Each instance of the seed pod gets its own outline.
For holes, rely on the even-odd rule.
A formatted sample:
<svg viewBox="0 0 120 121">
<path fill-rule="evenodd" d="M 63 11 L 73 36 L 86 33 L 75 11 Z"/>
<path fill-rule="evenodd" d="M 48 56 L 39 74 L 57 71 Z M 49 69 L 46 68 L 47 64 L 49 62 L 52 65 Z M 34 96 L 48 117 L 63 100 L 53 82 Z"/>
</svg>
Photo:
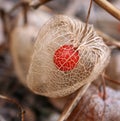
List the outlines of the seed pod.
<svg viewBox="0 0 120 121">
<path fill-rule="evenodd" d="M 49 19 L 50 15 L 43 11 L 38 10 L 34 12 L 32 11 L 28 11 L 27 15 L 28 19 L 28 21 L 27 25 L 24 26 L 23 23 L 23 19 L 24 17 L 22 13 L 19 14 L 17 19 L 16 21 L 16 25 L 15 29 L 11 32 L 11 43 L 10 47 L 11 49 L 11 53 L 13 57 L 14 67 L 15 65 L 15 71 L 20 81 L 26 86 L 26 76 L 28 71 L 31 58 L 31 57 L 33 50 L 34 43 L 40 27 Z M 40 18 L 43 17 L 42 19 Z"/>
<path fill-rule="evenodd" d="M 17 27 L 16 27 L 11 34 L 11 52 L 13 59 L 14 64 L 16 73 L 18 76 L 21 82 L 25 85 L 26 85 L 26 77 L 28 70 L 31 58 L 31 57 L 33 50 L 34 40 L 38 32 L 38 29 L 36 27 L 28 25 L 25 26 Z"/>
<path fill-rule="evenodd" d="M 29 70 L 27 77 L 27 84 L 30 89 L 34 92 L 38 94 L 50 97 L 62 97 L 70 94 L 89 82 L 91 82 L 98 77 L 98 76 L 103 70 L 109 62 L 110 54 L 109 48 L 106 46 L 101 37 L 98 36 L 93 27 L 94 26 L 88 25 L 85 33 L 84 34 L 85 24 L 78 20 L 61 15 L 57 15 L 51 19 L 44 25 L 40 31 L 36 41 L 32 58 Z"/>
</svg>

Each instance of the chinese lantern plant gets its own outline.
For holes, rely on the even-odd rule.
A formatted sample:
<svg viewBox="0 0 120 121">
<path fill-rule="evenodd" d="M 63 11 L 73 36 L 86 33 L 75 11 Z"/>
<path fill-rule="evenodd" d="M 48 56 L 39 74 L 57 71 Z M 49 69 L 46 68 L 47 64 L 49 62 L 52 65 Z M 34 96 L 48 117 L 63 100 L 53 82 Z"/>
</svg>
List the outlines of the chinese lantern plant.
<svg viewBox="0 0 120 121">
<path fill-rule="evenodd" d="M 85 24 L 78 20 L 63 15 L 59 15 L 50 19 L 41 29 L 36 40 L 31 62 L 27 78 L 27 86 L 34 92 L 38 94 L 50 97 L 58 98 L 59 97 L 63 97 L 69 95 L 74 92 L 82 86 L 87 84 L 90 83 L 97 78 L 99 74 L 101 74 L 103 70 L 109 62 L 110 54 L 109 48 L 106 46 L 102 39 L 97 34 L 94 30 L 92 26 L 88 25 L 86 32 L 84 33 Z"/>
<path fill-rule="evenodd" d="M 38 32 L 38 28 L 33 25 L 29 24 L 29 21 L 26 21 L 28 22 L 22 25 L 17 24 L 21 21 L 21 19 L 23 20 L 22 16 L 20 19 L 19 17 L 19 21 L 17 21 L 16 27 L 12 30 L 11 35 L 11 42 L 10 49 L 11 47 L 11 52 L 13 59 L 15 70 L 15 71 L 19 78 L 21 82 L 25 85 L 26 76 L 29 66 L 30 61 L 31 59 L 31 55 L 33 50 L 34 40 Z"/>
<path fill-rule="evenodd" d="M 31 58 L 32 52 L 33 52 L 33 48 L 36 36 L 37 36 L 39 30 L 42 25 L 50 16 L 50 15 L 45 12 L 40 10 L 34 11 L 29 10 L 28 12 L 27 10 L 27 23 L 24 24 L 24 19 L 25 15 L 20 12 L 20 14 L 18 14 L 16 26 L 11 33 L 11 51 L 13 58 L 13 60 L 15 68 L 16 73 L 18 76 L 21 82 L 25 85 L 26 85 L 26 77 L 28 70 Z"/>
<path fill-rule="evenodd" d="M 35 36 L 36 37 L 38 32 L 38 28 L 37 28 L 34 26 L 28 25 L 24 25 L 26 26 L 20 26 L 15 28 L 11 33 L 11 51 L 12 55 L 15 68 L 15 70 L 19 78 L 22 83 L 25 83 L 26 77 L 28 71 L 29 65 L 31 59 L 32 51 L 33 53 L 33 48 L 35 40 Z"/>
</svg>

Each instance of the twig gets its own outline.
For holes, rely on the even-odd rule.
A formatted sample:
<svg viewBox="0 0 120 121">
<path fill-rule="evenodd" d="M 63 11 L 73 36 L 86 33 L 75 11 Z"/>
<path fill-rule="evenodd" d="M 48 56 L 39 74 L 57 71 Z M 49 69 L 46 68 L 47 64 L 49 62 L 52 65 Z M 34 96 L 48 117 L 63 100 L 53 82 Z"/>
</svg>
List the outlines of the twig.
<svg viewBox="0 0 120 121">
<path fill-rule="evenodd" d="M 94 0 L 98 5 L 104 9 L 113 16 L 119 20 L 120 20 L 120 10 L 114 6 L 106 0 Z"/>
<path fill-rule="evenodd" d="M 77 117 L 78 119 L 82 114 L 83 113 L 87 116 L 88 118 L 87 114 L 84 113 L 86 112 L 83 112 L 83 111 L 87 105 L 88 105 L 90 100 L 91 100 L 92 96 L 92 94 L 89 98 L 88 96 L 86 100 L 81 99 L 83 100 L 79 101 L 78 105 L 76 107 L 71 114 L 67 120 L 68 121 L 77 121 Z"/>
<path fill-rule="evenodd" d="M 9 15 L 20 7 L 22 7 L 24 18 L 24 24 L 27 24 L 28 20 L 27 18 L 27 14 L 29 7 L 29 3 L 27 2 L 21 1 L 23 2 L 20 1 L 19 3 L 15 4 L 11 10 L 7 13 Z"/>
<path fill-rule="evenodd" d="M 92 4 L 93 0 L 90 0 L 90 7 L 89 5 L 88 13 L 85 26 L 83 33 L 83 38 L 82 36 L 81 40 L 85 37 L 87 29 L 89 19 L 92 6 Z"/>
<path fill-rule="evenodd" d="M 29 4 L 26 2 L 22 4 L 23 9 L 24 21 L 25 26 L 28 22 L 28 20 L 27 13 L 28 15 Z"/>
<path fill-rule="evenodd" d="M 106 98 L 106 85 L 105 81 L 104 74 L 102 74 L 102 78 L 103 90 L 103 100 L 107 99 Z"/>
<path fill-rule="evenodd" d="M 0 51 L 3 50 L 9 50 L 10 40 L 9 42 L 10 35 L 10 31 L 11 27 L 10 29 L 9 17 L 7 13 L 4 11 L 6 10 L 0 9 L 0 15 L 3 25 L 3 33 L 6 40 L 0 47 Z"/>
<path fill-rule="evenodd" d="M 53 1 L 51 0 L 32 0 L 32 2 L 30 2 L 30 6 L 34 8 L 35 9 L 36 9 L 42 5 L 50 1 Z"/>
<path fill-rule="evenodd" d="M 87 33 L 86 33 L 87 32 L 87 26 L 88 26 L 89 18 L 90 17 L 90 12 L 91 12 L 92 4 L 93 3 L 93 0 L 90 0 L 90 5 L 89 5 L 88 14 L 87 14 L 87 18 L 86 18 L 85 27 L 84 26 L 83 35 L 81 36 L 81 41 L 83 40 Z M 79 41 L 79 40 L 78 41 Z M 78 43 L 79 43 L 79 42 Z"/>
<path fill-rule="evenodd" d="M 106 80 L 109 81 L 118 85 L 120 85 L 120 82 L 112 79 L 106 74 L 104 72 L 104 75 L 103 75 Z"/>
<path fill-rule="evenodd" d="M 110 46 L 113 45 L 119 48 L 120 48 L 120 42 L 117 40 L 104 33 L 99 30 L 97 30 L 97 32 L 104 40 L 106 44 Z"/>
<path fill-rule="evenodd" d="M 67 104 L 67 108 L 66 106 L 65 109 L 60 117 L 58 121 L 65 121 L 69 116 L 80 100 L 90 85 L 92 83 L 88 83 L 85 85 L 81 88 L 80 88 L 75 97 L 73 100 L 72 99 L 70 104 Z"/>
<path fill-rule="evenodd" d="M 7 18 L 8 20 L 7 13 L 2 9 L 0 9 L 0 14 L 3 24 L 3 29 L 5 38 L 6 36 L 9 37 L 9 28 L 10 30 L 8 23 Z"/>
<path fill-rule="evenodd" d="M 20 120 L 23 121 L 24 121 L 24 116 L 25 112 L 20 104 L 15 100 L 5 96 L 1 95 L 0 94 L 0 98 L 8 101 L 9 102 L 13 103 L 13 104 L 17 105 L 17 106 L 20 111 Z"/>
</svg>

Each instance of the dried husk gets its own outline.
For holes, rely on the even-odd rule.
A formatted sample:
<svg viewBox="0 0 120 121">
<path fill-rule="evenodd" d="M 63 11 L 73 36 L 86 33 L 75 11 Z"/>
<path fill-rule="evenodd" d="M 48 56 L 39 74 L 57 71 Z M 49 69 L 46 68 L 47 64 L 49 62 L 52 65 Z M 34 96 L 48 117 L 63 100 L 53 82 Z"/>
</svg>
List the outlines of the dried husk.
<svg viewBox="0 0 120 121">
<path fill-rule="evenodd" d="M 105 100 L 104 101 L 101 95 L 103 93 L 100 93 L 96 87 L 92 86 L 91 86 L 77 106 L 77 108 L 73 111 L 71 115 L 67 121 L 73 121 L 74 117 L 75 119 L 76 117 L 77 121 L 119 121 L 120 119 L 120 92 L 119 92 L 107 87 L 106 90 L 106 92 L 107 96 Z"/>
<path fill-rule="evenodd" d="M 19 78 L 21 82 L 25 85 L 26 85 L 26 77 L 30 63 L 31 57 L 33 51 L 33 47 L 35 40 L 36 35 L 37 37 L 38 29 L 33 26 L 27 25 L 26 26 L 16 27 L 11 34 L 11 53 L 12 55 L 15 68 L 15 71 Z"/>
<path fill-rule="evenodd" d="M 89 82 L 91 82 L 98 77 L 98 76 L 103 70 L 105 68 L 109 61 L 110 55 L 110 51 L 108 47 L 106 46 L 101 37 L 98 36 L 93 27 L 94 26 L 88 25 L 85 33 L 84 32 L 85 24 L 78 20 L 62 15 L 57 15 L 48 21 L 42 28 L 39 33 L 36 41 L 32 58 L 27 78 L 27 84 L 30 89 L 34 92 L 38 94 L 50 97 L 54 97 L 56 98 L 65 96 L 71 94 L 85 84 Z M 65 72 L 61 71 L 57 68 L 56 67 L 53 61 L 53 57 L 55 52 L 57 49 L 65 44 L 70 45 L 76 46 L 79 52 L 80 58 L 77 64 L 77 65 L 73 70 Z M 85 34 L 84 38 L 82 40 L 82 38 L 84 34 Z"/>
<path fill-rule="evenodd" d="M 23 23 L 23 15 L 24 14 L 20 13 L 17 19 L 17 26 L 11 33 L 11 43 L 10 47 L 11 49 L 11 53 L 12 55 L 15 68 L 15 71 L 20 81 L 26 86 L 26 76 L 28 71 L 31 58 L 31 57 L 33 50 L 34 43 L 37 36 L 39 30 L 42 25 L 49 19 L 50 15 L 45 12 L 38 10 L 36 11 L 29 11 L 27 15 L 28 19 L 28 21 L 27 25 L 24 26 Z"/>
</svg>

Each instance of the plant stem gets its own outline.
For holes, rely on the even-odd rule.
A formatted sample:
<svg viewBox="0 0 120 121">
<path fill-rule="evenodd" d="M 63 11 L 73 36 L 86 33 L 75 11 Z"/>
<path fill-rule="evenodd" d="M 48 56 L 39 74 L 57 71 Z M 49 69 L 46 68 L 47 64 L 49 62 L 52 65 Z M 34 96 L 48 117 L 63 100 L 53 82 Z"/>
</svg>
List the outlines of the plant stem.
<svg viewBox="0 0 120 121">
<path fill-rule="evenodd" d="M 21 121 L 25 121 L 24 118 L 25 111 L 24 111 L 22 107 L 19 103 L 18 101 L 17 103 L 17 101 L 6 96 L 0 95 L 0 99 L 2 99 L 14 104 L 17 105 L 17 106 L 20 111 L 20 119 Z"/>
<path fill-rule="evenodd" d="M 35 9 L 39 8 L 40 6 L 45 4 L 46 3 L 50 1 L 53 1 L 51 0 L 33 0 L 30 2 L 30 6 L 34 8 Z"/>
<path fill-rule="evenodd" d="M 4 36 L 8 36 L 9 32 L 9 27 L 7 21 L 7 16 L 6 12 L 2 9 L 0 9 L 0 14 L 3 24 L 3 26 Z"/>
<path fill-rule="evenodd" d="M 117 19 L 120 20 L 120 10 L 114 6 L 106 0 L 94 0 L 98 5 L 104 9 L 113 16 Z"/>
<path fill-rule="evenodd" d="M 104 72 L 104 75 L 103 75 L 106 80 L 109 81 L 118 85 L 120 85 L 120 82 L 112 79 L 106 74 Z"/>
<path fill-rule="evenodd" d="M 120 42 L 117 40 L 104 33 L 99 30 L 97 30 L 97 32 L 104 40 L 107 45 L 113 45 L 119 48 L 120 48 Z"/>
<path fill-rule="evenodd" d="M 24 2 L 22 6 L 23 8 L 24 21 L 24 25 L 26 25 L 28 22 L 28 17 L 27 16 L 29 7 L 27 2 L 25 2 L 25 4 Z"/>
<path fill-rule="evenodd" d="M 106 85 L 104 76 L 102 74 L 102 78 L 103 90 L 103 100 L 107 99 L 106 98 Z"/>
<path fill-rule="evenodd" d="M 59 121 L 63 121 L 67 120 L 71 113 L 77 105 L 87 90 L 91 83 L 90 81 L 89 83 L 88 83 L 84 85 L 82 86 L 84 87 L 82 87 L 76 92 L 75 97 L 71 100 L 70 100 L 69 104 L 67 103 L 62 113 L 62 114 L 58 120 Z"/>
</svg>

